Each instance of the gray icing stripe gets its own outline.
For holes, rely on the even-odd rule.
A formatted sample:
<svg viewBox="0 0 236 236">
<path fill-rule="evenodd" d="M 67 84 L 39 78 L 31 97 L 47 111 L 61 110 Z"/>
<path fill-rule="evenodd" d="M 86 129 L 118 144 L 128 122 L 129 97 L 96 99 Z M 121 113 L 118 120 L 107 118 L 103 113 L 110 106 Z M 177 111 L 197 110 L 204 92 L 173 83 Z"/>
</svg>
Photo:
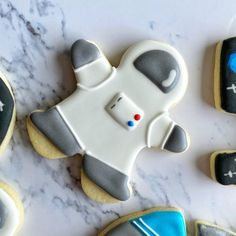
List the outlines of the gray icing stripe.
<svg viewBox="0 0 236 236">
<path fill-rule="evenodd" d="M 178 82 L 180 74 L 180 71 L 179 66 L 177 62 L 173 56 L 167 52 L 162 50 L 152 50 L 144 53 L 139 56 L 134 62 L 134 64 L 135 68 L 143 74 L 155 84 L 161 91 L 165 93 L 169 93 L 175 87 Z"/>
<path fill-rule="evenodd" d="M 235 234 L 232 234 L 225 231 L 224 230 L 217 227 L 216 227 L 209 225 L 202 224 L 198 224 L 197 227 L 197 236 L 235 236 Z"/>
<path fill-rule="evenodd" d="M 12 96 L 8 88 L 1 78 L 0 79 L 0 144 L 1 144 L 5 137 L 9 128 L 9 126 L 11 122 L 14 106 L 14 101 Z"/>
<path fill-rule="evenodd" d="M 105 235 L 107 236 L 141 236 L 142 234 L 137 231 L 130 223 L 126 222 L 126 223 L 121 224 L 114 228 Z"/>
<path fill-rule="evenodd" d="M 0 199 L 0 228 L 1 230 L 4 226 L 7 218 L 8 212 L 7 208 L 6 207 Z"/>
<path fill-rule="evenodd" d="M 116 198 L 122 201 L 128 200 L 130 196 L 130 192 L 128 186 L 128 176 L 127 176 L 93 157 L 86 154 L 83 159 L 83 169 L 87 176 L 95 183 L 111 195 Z"/>
<path fill-rule="evenodd" d="M 79 153 L 80 149 L 81 149 L 80 146 L 68 127 L 59 113 L 56 108 L 53 108 L 49 110 L 44 112 L 35 112 L 31 114 L 30 118 L 33 123 L 45 136 L 49 138 L 49 140 L 65 154 L 69 156 Z"/>
<path fill-rule="evenodd" d="M 98 48 L 94 44 L 82 39 L 80 39 L 75 42 L 74 43 L 71 48 L 71 60 L 74 68 L 76 69 L 92 62 L 101 57 L 101 54 Z"/>
</svg>

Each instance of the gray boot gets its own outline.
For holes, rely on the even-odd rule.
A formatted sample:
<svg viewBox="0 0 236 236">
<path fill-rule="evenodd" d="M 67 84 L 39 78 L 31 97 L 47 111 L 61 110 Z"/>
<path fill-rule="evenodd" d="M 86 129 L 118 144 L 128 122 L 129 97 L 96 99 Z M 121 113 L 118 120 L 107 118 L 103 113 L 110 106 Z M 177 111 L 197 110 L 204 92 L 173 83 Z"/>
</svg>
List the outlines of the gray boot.
<svg viewBox="0 0 236 236">
<path fill-rule="evenodd" d="M 47 111 L 43 112 L 33 112 L 30 116 L 30 118 L 33 123 L 51 142 L 66 155 L 69 156 L 74 155 L 80 152 L 80 146 L 62 118 L 56 108 L 52 108 Z"/>
<path fill-rule="evenodd" d="M 128 187 L 128 180 L 129 182 L 128 176 L 127 176 L 93 157 L 88 155 L 85 155 L 83 159 L 83 169 L 86 174 L 93 182 L 104 190 L 115 198 L 124 201 L 130 198 L 130 191 Z"/>
</svg>

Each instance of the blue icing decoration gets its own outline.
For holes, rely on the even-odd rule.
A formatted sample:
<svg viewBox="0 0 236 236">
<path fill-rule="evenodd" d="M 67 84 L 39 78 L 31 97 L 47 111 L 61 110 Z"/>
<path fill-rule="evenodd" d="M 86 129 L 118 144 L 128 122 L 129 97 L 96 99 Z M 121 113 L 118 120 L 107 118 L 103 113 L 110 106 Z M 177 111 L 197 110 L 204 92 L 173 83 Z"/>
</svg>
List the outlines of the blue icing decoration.
<svg viewBox="0 0 236 236">
<path fill-rule="evenodd" d="M 183 216 L 180 212 L 174 211 L 159 211 L 161 212 L 157 212 L 151 213 L 129 221 L 141 234 L 141 235 L 146 236 L 148 235 L 153 236 L 157 235 L 162 236 L 186 236 L 186 228 L 185 221 Z"/>
<path fill-rule="evenodd" d="M 235 73 L 236 73 L 236 53 L 231 53 L 229 57 L 228 63 L 228 67 Z"/>
<path fill-rule="evenodd" d="M 128 121 L 128 125 L 129 127 L 133 127 L 134 126 L 134 122 L 132 121 Z"/>
</svg>

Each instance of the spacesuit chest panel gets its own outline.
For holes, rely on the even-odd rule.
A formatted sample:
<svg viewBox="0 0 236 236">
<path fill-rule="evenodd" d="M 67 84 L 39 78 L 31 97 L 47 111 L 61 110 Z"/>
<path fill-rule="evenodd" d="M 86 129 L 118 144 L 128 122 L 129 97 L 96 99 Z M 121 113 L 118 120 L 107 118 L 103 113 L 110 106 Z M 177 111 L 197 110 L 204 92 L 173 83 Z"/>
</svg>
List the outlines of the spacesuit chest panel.
<svg viewBox="0 0 236 236">
<path fill-rule="evenodd" d="M 144 113 L 142 109 L 135 104 L 128 96 L 123 93 L 117 93 L 108 104 L 105 109 L 113 119 L 126 129 L 130 131 L 130 130 L 134 130 L 140 123 L 144 117 Z"/>
</svg>

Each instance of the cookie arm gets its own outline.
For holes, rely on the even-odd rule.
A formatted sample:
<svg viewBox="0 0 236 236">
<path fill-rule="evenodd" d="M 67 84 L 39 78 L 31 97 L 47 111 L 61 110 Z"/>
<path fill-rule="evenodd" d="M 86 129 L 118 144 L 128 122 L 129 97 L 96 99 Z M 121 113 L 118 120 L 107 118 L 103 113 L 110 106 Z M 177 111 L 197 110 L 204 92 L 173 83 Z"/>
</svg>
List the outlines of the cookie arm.
<svg viewBox="0 0 236 236">
<path fill-rule="evenodd" d="M 104 82 L 111 78 L 115 70 L 110 64 L 106 58 L 103 54 L 95 44 L 85 40 L 80 39 L 73 44 L 71 48 L 71 59 L 73 68 L 77 82 L 79 87 L 86 90 L 91 90 L 95 89 L 104 84 Z"/>
<path fill-rule="evenodd" d="M 173 124 L 173 125 L 170 130 L 170 131 L 166 137 L 165 141 L 163 143 L 162 149 L 164 149 L 168 151 L 176 153 L 180 153 L 185 151 L 188 149 L 189 145 L 189 140 L 188 135 L 184 129 L 178 125 L 174 123 Z"/>
<path fill-rule="evenodd" d="M 175 153 L 179 153 L 183 152 L 188 148 L 189 144 L 189 140 L 188 135 L 183 128 L 178 125 L 173 121 L 169 117 L 168 113 L 163 113 L 158 116 L 150 123 L 147 140 L 148 147 L 160 147 L 161 149 L 169 151 Z"/>
</svg>

